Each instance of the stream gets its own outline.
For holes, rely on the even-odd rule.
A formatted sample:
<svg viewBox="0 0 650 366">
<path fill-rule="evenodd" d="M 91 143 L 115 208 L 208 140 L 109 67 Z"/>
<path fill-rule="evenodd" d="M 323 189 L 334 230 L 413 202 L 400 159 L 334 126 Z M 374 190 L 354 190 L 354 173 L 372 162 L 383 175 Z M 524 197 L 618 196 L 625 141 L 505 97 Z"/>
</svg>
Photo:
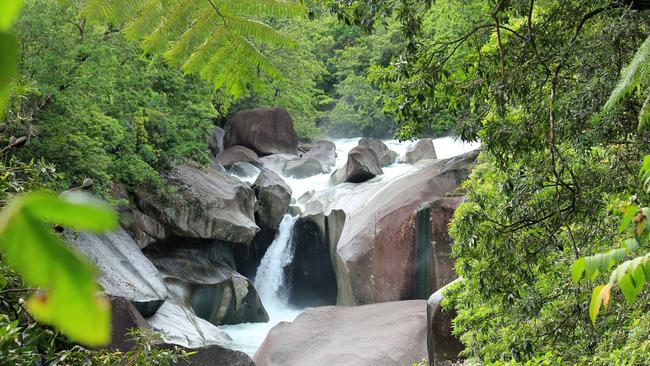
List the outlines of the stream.
<svg viewBox="0 0 650 366">
<path fill-rule="evenodd" d="M 286 214 L 281 223 L 276 237 L 262 259 L 258 269 L 254 284 L 269 315 L 270 320 L 266 323 L 249 323 L 218 327 L 233 339 L 232 348 L 245 352 L 252 357 L 264 340 L 269 331 L 277 324 L 283 321 L 293 321 L 304 309 L 293 308 L 288 305 L 286 295 L 286 281 L 284 277 L 284 268 L 292 262 L 293 258 L 292 231 L 297 218 Z M 318 192 L 332 189 L 343 190 L 352 185 L 351 183 L 343 184 L 334 188 L 329 185 L 330 174 L 321 174 L 303 179 L 298 179 L 283 177 L 292 190 L 292 196 L 299 202 L 299 198 L 310 191 Z M 478 144 L 463 143 L 451 137 L 444 137 L 433 140 L 438 159 L 443 159 L 459 155 L 478 148 Z M 348 153 L 351 149 L 358 145 L 360 138 L 332 139 L 336 146 L 337 155 L 335 169 L 341 168 L 346 164 Z M 387 167 L 383 168 L 384 174 L 375 178 L 376 181 L 385 180 L 392 180 L 418 168 L 411 165 L 397 162 Z M 400 142 L 396 140 L 385 140 L 384 143 L 401 157 L 405 154 L 408 148 L 413 142 Z"/>
</svg>

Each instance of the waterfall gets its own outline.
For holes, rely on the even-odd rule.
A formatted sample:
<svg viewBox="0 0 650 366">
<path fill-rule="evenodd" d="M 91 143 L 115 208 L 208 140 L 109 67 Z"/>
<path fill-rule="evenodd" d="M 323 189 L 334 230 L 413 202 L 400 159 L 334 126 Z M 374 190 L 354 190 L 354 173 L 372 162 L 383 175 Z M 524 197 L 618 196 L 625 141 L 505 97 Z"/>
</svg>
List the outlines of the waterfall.
<svg viewBox="0 0 650 366">
<path fill-rule="evenodd" d="M 258 269 L 254 284 L 263 303 L 269 313 L 278 311 L 287 307 L 286 301 L 285 282 L 284 268 L 292 262 L 294 251 L 291 244 L 293 229 L 297 218 L 287 214 L 282 220 L 276 237 L 266 252 L 262 259 Z"/>
</svg>

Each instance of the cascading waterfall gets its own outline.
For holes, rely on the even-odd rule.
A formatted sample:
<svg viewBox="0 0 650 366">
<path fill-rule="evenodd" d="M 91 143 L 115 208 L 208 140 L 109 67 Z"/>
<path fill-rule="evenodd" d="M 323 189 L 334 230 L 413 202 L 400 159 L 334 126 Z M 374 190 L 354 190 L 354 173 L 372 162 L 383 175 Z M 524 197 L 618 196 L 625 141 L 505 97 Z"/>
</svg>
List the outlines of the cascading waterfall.
<svg viewBox="0 0 650 366">
<path fill-rule="evenodd" d="M 287 309 L 287 295 L 285 291 L 285 281 L 284 268 L 292 262 L 293 258 L 293 249 L 291 244 L 293 229 L 297 218 L 287 214 L 284 217 L 279 227 L 278 234 L 264 255 L 258 268 L 255 280 L 254 285 L 265 307 L 270 314 Z"/>
<path fill-rule="evenodd" d="M 268 323 L 250 323 L 219 327 L 234 340 L 233 348 L 246 352 L 252 357 L 272 327 L 282 321 L 293 321 L 301 311 L 290 307 L 287 302 L 286 286 L 284 272 L 284 268 L 292 262 L 294 253 L 292 244 L 293 228 L 298 218 L 287 214 L 283 218 L 275 238 L 271 245 L 267 250 L 258 268 L 254 285 L 270 318 Z"/>
<path fill-rule="evenodd" d="M 234 341 L 232 348 L 246 352 L 252 357 L 272 327 L 282 321 L 293 321 L 303 310 L 293 309 L 288 305 L 284 272 L 284 268 L 293 261 L 294 249 L 291 241 L 293 229 L 298 218 L 286 215 L 281 222 L 277 235 L 265 254 L 258 269 L 254 285 L 271 319 L 268 323 L 255 323 L 241 324 L 221 327 Z M 330 174 L 322 174 L 303 179 L 297 179 L 289 177 L 283 177 L 285 181 L 291 188 L 295 199 L 310 191 L 318 192 L 333 189 L 329 184 Z M 450 136 L 433 140 L 438 158 L 443 159 L 464 153 L 478 148 L 479 144 L 468 144 L 460 143 Z M 335 169 L 340 168 L 346 163 L 349 151 L 358 144 L 359 138 L 335 140 L 337 155 Z M 411 165 L 396 163 L 390 166 L 383 168 L 384 174 L 377 179 L 392 180 L 414 169 Z M 403 157 L 410 143 L 403 143 L 395 140 L 384 141 L 391 150 Z M 348 185 L 344 185 L 336 190 L 345 190 Z M 241 178 L 253 182 L 254 178 Z"/>
</svg>

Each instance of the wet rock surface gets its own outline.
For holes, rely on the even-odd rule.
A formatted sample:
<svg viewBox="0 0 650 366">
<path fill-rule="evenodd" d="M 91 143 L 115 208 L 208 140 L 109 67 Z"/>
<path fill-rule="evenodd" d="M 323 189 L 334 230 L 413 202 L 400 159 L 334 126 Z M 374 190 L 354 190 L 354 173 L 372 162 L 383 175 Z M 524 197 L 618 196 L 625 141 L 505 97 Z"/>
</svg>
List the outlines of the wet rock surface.
<svg viewBox="0 0 650 366">
<path fill-rule="evenodd" d="M 426 160 L 437 159 L 437 155 L 435 149 L 432 139 L 423 139 L 417 141 L 414 145 L 410 146 L 407 151 L 404 158 L 404 162 L 410 164 L 414 164 L 422 160 Z"/>
<path fill-rule="evenodd" d="M 431 295 L 427 302 L 427 342 L 429 366 L 444 366 L 460 362 L 462 358 L 458 355 L 463 351 L 464 347 L 458 338 L 452 334 L 453 327 L 452 322 L 456 315 L 455 309 L 444 309 L 441 305 L 446 287 L 444 287 Z"/>
<path fill-rule="evenodd" d="M 349 182 L 350 183 L 362 183 L 384 173 L 379 163 L 377 156 L 373 150 L 366 146 L 361 145 L 352 149 L 348 154 L 348 159 L 346 165 L 336 171 L 331 175 L 330 183 L 333 185 Z"/>
<path fill-rule="evenodd" d="M 426 301 L 422 300 L 376 304 L 356 307 L 341 307 L 331 306 L 309 309 L 303 313 L 292 323 L 283 322 L 274 327 L 254 357 L 256 366 L 293 366 L 316 365 L 349 366 L 404 366 L 427 358 L 426 334 Z"/>
<path fill-rule="evenodd" d="M 238 145 L 245 146 L 262 156 L 279 153 L 284 153 L 297 155 L 298 140 L 294 128 L 292 119 L 288 112 L 282 108 L 258 108 L 260 109 L 247 110 L 239 112 L 230 120 L 228 132 L 225 139 L 227 148 Z"/>
<path fill-rule="evenodd" d="M 172 295 L 180 304 L 192 309 L 197 316 L 215 325 L 234 324 L 252 322 L 266 322 L 269 318 L 256 291 L 249 280 L 235 271 L 235 261 L 231 249 L 231 245 L 217 242 L 209 243 L 178 239 L 172 240 L 147 247 L 146 254 L 160 271 Z"/>
<path fill-rule="evenodd" d="M 369 148 L 374 151 L 378 159 L 379 163 L 382 167 L 386 167 L 396 162 L 398 155 L 397 153 L 389 149 L 381 140 L 374 138 L 363 138 L 359 141 L 359 145 L 365 146 Z"/>
<path fill-rule="evenodd" d="M 241 162 L 245 162 L 249 163 L 258 167 L 262 167 L 263 163 L 255 152 L 248 148 L 243 146 L 232 146 L 222 151 L 215 156 L 215 161 L 220 164 L 227 169 L 231 167 L 234 163 Z"/>
<path fill-rule="evenodd" d="M 303 154 L 303 158 L 311 158 L 319 161 L 327 170 L 328 173 L 335 166 L 336 160 L 336 146 L 333 142 L 325 140 L 318 140 L 312 144 L 311 149 L 307 152 Z"/>
<path fill-rule="evenodd" d="M 213 239 L 237 243 L 249 243 L 260 229 L 255 225 L 254 212 L 256 199 L 253 189 L 238 179 L 227 174 L 209 170 L 205 171 L 187 164 L 183 164 L 174 169 L 168 181 L 179 187 L 179 192 L 172 196 L 161 197 L 144 189 L 136 189 L 135 196 L 137 206 L 145 215 L 163 225 L 168 231 L 162 239 L 169 237 L 169 232 L 179 236 L 192 238 Z"/>
</svg>

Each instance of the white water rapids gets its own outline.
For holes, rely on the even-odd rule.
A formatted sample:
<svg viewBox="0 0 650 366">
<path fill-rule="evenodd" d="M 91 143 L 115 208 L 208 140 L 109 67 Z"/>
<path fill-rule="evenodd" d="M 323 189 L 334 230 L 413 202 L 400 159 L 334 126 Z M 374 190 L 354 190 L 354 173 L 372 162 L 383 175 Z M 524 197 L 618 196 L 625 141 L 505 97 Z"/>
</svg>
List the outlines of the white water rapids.
<svg viewBox="0 0 650 366">
<path fill-rule="evenodd" d="M 291 241 L 293 228 L 297 218 L 286 215 L 280 225 L 277 236 L 262 259 L 254 284 L 269 315 L 270 321 L 266 323 L 250 323 L 219 327 L 233 339 L 232 347 L 247 353 L 252 357 L 264 340 L 271 328 L 283 321 L 292 321 L 305 309 L 294 309 L 287 304 L 285 291 L 284 268 L 292 262 L 294 248 Z M 296 200 L 309 191 L 319 192 L 333 188 L 329 185 L 330 174 L 321 174 L 303 179 L 298 179 L 283 177 L 292 190 L 292 195 Z M 458 141 L 451 137 L 445 137 L 433 140 L 438 159 L 443 159 L 459 155 L 478 148 L 479 144 L 469 144 Z M 358 144 L 360 138 L 331 140 L 336 144 L 337 157 L 335 169 L 343 167 L 347 160 L 348 152 Z M 392 180 L 412 170 L 413 166 L 406 164 L 396 163 L 390 166 L 383 168 L 384 174 L 374 179 Z M 396 140 L 383 141 L 389 148 L 403 157 L 412 142 L 400 142 Z"/>
</svg>

